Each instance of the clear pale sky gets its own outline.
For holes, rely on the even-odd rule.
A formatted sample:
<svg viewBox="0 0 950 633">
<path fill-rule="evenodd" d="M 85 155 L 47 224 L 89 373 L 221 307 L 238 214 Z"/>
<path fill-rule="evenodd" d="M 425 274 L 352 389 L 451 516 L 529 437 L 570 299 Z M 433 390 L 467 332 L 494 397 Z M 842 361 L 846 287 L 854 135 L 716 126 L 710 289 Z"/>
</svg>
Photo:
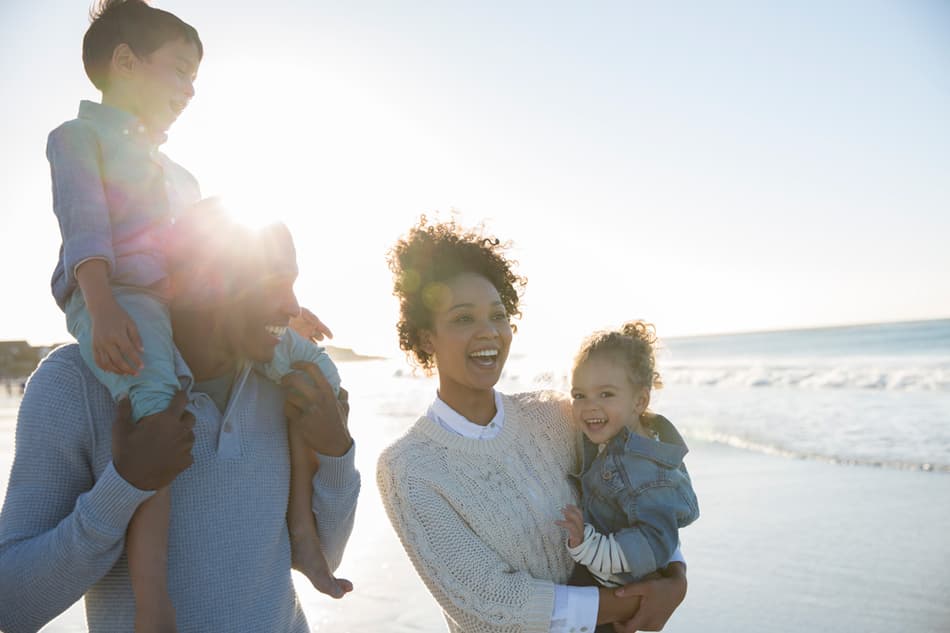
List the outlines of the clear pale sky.
<svg viewBox="0 0 950 633">
<path fill-rule="evenodd" d="M 197 27 L 206 47 L 193 102 L 173 128 L 164 151 L 196 174 L 206 195 L 222 195 L 245 218 L 286 220 L 296 235 L 302 272 L 297 288 L 301 300 L 335 329 L 337 344 L 379 354 L 394 351 L 396 306 L 383 253 L 421 212 L 458 210 L 466 223 L 487 219 L 492 230 L 511 241 L 528 281 L 520 350 L 577 339 L 591 329 L 639 316 L 656 322 L 660 336 L 950 316 L 950 5 L 943 1 L 685 2 L 198 2 L 154 1 Z M 63 317 L 48 293 L 60 238 L 51 207 L 45 140 L 50 129 L 75 115 L 80 98 L 99 99 L 83 73 L 79 50 L 89 8 L 83 0 L 6 1 L 0 9 L 0 240 L 3 298 L 0 339 L 25 338 L 36 344 L 67 339 Z"/>
</svg>

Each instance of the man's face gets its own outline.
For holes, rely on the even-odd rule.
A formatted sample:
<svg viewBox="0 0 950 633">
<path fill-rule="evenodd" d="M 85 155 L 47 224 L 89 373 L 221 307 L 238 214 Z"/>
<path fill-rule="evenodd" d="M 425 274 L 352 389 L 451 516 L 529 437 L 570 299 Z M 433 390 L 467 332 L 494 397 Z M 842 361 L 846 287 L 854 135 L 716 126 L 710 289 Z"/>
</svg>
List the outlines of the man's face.
<svg viewBox="0 0 950 633">
<path fill-rule="evenodd" d="M 268 362 L 272 360 L 275 348 L 287 327 L 290 318 L 299 314 L 300 309 L 293 288 L 297 272 L 289 273 L 285 272 L 280 274 L 262 275 L 262 279 L 250 280 L 248 287 L 233 305 L 233 310 L 224 317 L 224 325 L 228 342 L 237 355 L 255 362 Z"/>
</svg>

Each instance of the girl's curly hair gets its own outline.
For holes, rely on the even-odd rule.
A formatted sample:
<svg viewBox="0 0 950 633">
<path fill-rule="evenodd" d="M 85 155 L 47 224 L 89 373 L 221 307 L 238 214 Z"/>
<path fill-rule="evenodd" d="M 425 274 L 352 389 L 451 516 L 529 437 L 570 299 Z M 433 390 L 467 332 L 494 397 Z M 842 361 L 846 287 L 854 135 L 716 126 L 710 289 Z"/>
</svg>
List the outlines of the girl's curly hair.
<svg viewBox="0 0 950 633">
<path fill-rule="evenodd" d="M 453 220 L 431 223 L 423 214 L 417 224 L 387 252 L 387 262 L 394 276 L 394 294 L 400 301 L 400 318 L 397 324 L 400 346 L 414 362 L 429 374 L 434 365 L 433 356 L 422 349 L 422 330 L 432 329 L 432 306 L 441 286 L 461 273 L 472 273 L 485 277 L 497 290 L 509 319 L 520 318 L 519 301 L 527 280 L 513 271 L 516 261 L 507 258 L 505 252 L 511 245 L 484 233 L 484 226 L 466 229 Z"/>
<path fill-rule="evenodd" d="M 581 363 L 594 356 L 609 355 L 624 367 L 631 382 L 634 386 L 659 389 L 664 385 L 656 368 L 655 356 L 657 340 L 654 326 L 641 320 L 626 322 L 619 330 L 608 330 L 595 332 L 584 340 L 574 360 L 573 368 L 576 369 Z"/>
</svg>

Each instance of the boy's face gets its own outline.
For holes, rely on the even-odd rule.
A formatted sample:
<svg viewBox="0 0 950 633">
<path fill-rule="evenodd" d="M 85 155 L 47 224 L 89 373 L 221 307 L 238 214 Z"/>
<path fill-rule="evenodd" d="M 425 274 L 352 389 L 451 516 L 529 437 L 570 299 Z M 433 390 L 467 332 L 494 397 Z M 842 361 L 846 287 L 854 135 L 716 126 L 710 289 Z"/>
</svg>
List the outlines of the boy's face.
<svg viewBox="0 0 950 633">
<path fill-rule="evenodd" d="M 198 49 L 196 45 L 183 39 L 177 39 L 166 43 L 146 58 L 136 58 L 133 72 L 129 76 L 131 83 L 129 93 L 133 112 L 152 132 L 165 132 L 183 111 L 195 93 L 193 85 L 200 61 Z"/>
</svg>

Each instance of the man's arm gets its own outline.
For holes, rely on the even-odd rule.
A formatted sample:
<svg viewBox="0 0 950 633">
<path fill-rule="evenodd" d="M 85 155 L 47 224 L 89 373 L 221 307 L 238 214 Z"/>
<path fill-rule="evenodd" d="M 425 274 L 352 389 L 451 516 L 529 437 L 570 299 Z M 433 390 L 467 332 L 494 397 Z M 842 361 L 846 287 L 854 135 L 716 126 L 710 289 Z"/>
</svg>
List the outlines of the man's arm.
<svg viewBox="0 0 950 633">
<path fill-rule="evenodd" d="M 76 367 L 56 357 L 44 361 L 31 378 L 20 406 L 17 425 L 15 458 L 0 521 L 0 630 L 10 633 L 35 631 L 77 601 L 100 578 L 114 565 L 122 551 L 126 527 L 137 506 L 153 493 L 137 489 L 124 480 L 111 464 L 95 479 L 92 460 L 96 442 L 83 378 Z"/>
</svg>

